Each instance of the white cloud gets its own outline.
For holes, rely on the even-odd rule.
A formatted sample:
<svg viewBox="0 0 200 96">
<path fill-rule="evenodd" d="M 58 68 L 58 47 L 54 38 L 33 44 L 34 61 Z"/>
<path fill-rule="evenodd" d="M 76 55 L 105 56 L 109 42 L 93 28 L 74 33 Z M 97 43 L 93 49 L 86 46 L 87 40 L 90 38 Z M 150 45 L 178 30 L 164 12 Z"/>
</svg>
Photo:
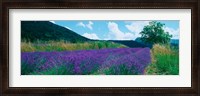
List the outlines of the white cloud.
<svg viewBox="0 0 200 96">
<path fill-rule="evenodd" d="M 131 23 L 124 26 L 130 31 L 134 33 L 135 37 L 136 38 L 141 36 L 139 33 L 142 31 L 144 26 L 148 25 L 150 21 L 128 21 L 124 23 Z"/>
<path fill-rule="evenodd" d="M 132 32 L 134 32 L 135 37 L 139 37 L 142 35 L 139 34 L 143 29 L 144 26 L 148 25 L 150 21 L 127 21 L 124 23 L 130 23 L 130 24 L 125 25 L 127 29 L 131 31 Z M 165 32 L 170 32 L 168 33 L 173 35 L 172 39 L 178 39 L 179 37 L 179 29 L 175 29 L 167 27 L 165 27 L 163 28 Z"/>
<path fill-rule="evenodd" d="M 85 24 L 82 22 L 80 22 L 76 25 L 78 26 L 85 27 Z"/>
<path fill-rule="evenodd" d="M 99 39 L 99 37 L 94 33 L 90 33 L 92 34 L 88 33 L 84 33 L 82 36 L 86 37 L 90 39 Z"/>
<path fill-rule="evenodd" d="M 84 24 L 83 22 L 80 22 L 76 25 L 79 26 L 84 27 L 85 29 L 85 27 L 90 29 L 91 31 L 93 29 L 92 24 L 93 26 L 93 22 L 91 21 L 89 21 L 88 24 Z"/>
<path fill-rule="evenodd" d="M 90 30 L 94 29 L 92 28 L 93 22 L 91 21 L 90 20 L 88 24 L 86 24 L 86 27 L 90 29 Z"/>
<path fill-rule="evenodd" d="M 55 24 L 55 21 L 50 21 L 50 22 Z"/>
<path fill-rule="evenodd" d="M 127 31 L 127 33 L 120 31 L 119 27 L 118 29 L 118 24 L 113 22 L 108 22 L 108 28 L 110 32 L 109 33 L 107 39 L 123 40 L 133 40 L 134 39 L 134 35 L 133 34 L 129 32 L 129 34 Z"/>
<path fill-rule="evenodd" d="M 171 34 L 173 36 L 172 39 L 179 39 L 179 30 L 180 32 L 179 28 L 175 29 L 169 27 L 165 27 L 163 28 L 165 32 L 169 32 L 169 34 Z"/>
</svg>

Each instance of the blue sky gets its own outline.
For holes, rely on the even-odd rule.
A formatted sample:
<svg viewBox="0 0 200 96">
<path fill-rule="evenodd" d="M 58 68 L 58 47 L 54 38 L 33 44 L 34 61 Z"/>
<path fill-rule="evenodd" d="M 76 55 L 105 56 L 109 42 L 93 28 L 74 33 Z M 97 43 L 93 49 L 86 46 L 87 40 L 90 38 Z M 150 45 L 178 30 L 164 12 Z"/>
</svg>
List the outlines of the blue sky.
<svg viewBox="0 0 200 96">
<path fill-rule="evenodd" d="M 56 24 L 67 28 L 83 36 L 91 39 L 104 40 L 135 40 L 136 38 L 141 36 L 139 33 L 141 32 L 144 26 L 148 25 L 150 21 L 134 21 L 114 20 L 75 20 L 65 20 L 67 21 L 61 20 L 63 21 L 49 21 Z M 160 22 L 165 24 L 164 29 L 167 33 L 168 32 L 173 35 L 172 39 L 179 39 L 179 21 L 177 20 L 161 20 L 157 22 Z"/>
</svg>

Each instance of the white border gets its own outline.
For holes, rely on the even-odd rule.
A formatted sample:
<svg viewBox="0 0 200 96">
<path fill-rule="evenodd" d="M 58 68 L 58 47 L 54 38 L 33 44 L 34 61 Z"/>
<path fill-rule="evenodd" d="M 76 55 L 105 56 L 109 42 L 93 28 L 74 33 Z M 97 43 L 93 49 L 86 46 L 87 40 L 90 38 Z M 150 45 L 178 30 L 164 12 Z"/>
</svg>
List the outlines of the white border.
<svg viewBox="0 0 200 96">
<path fill-rule="evenodd" d="M 191 9 L 9 9 L 9 87 L 191 87 Z M 180 70 L 179 75 L 161 75 L 163 76 L 155 75 L 122 75 L 118 76 L 110 75 L 91 75 L 87 76 L 77 75 L 69 76 L 71 75 L 54 76 L 48 75 L 50 76 L 20 76 L 20 32 L 21 28 L 20 23 L 21 20 L 180 20 L 180 67 L 179 65 Z"/>
</svg>

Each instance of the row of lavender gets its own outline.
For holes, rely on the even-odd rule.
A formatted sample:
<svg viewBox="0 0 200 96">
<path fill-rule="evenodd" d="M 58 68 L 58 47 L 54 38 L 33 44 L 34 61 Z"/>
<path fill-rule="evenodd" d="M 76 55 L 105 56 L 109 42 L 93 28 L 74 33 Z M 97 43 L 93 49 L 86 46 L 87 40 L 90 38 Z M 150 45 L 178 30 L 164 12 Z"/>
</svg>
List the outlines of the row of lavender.
<svg viewBox="0 0 200 96">
<path fill-rule="evenodd" d="M 93 50 L 84 50 L 76 51 L 54 52 L 22 52 L 21 57 L 22 69 L 22 73 L 23 75 L 34 74 L 54 74 L 59 75 L 63 74 L 68 75 L 74 75 L 95 74 L 107 74 L 114 75 L 118 74 L 122 75 L 133 74 L 143 74 L 146 67 L 150 62 L 151 64 L 150 49 L 148 48 L 107 48 L 109 49 Z"/>
</svg>

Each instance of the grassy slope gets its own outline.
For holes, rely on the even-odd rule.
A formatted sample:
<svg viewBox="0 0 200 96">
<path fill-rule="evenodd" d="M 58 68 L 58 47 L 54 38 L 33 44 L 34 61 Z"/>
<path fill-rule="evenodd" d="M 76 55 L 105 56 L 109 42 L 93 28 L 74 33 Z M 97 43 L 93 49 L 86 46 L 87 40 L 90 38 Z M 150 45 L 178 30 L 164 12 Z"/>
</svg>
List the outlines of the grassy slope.
<svg viewBox="0 0 200 96">
<path fill-rule="evenodd" d="M 153 75 L 178 75 L 179 73 L 179 54 L 178 49 L 174 48 L 173 48 L 167 45 L 163 45 L 155 44 L 151 50 L 152 63 L 146 68 L 146 74 Z"/>
</svg>

